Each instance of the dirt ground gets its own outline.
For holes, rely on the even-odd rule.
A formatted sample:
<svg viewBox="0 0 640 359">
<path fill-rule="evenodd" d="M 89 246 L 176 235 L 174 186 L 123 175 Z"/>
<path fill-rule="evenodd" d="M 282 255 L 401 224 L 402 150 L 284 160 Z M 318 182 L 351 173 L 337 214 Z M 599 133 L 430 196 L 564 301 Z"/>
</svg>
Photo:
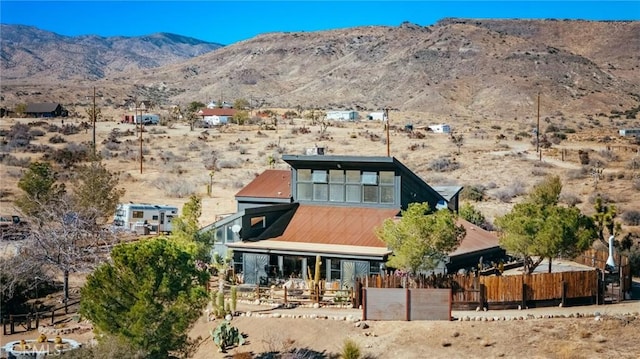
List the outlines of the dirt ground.
<svg viewBox="0 0 640 359">
<path fill-rule="evenodd" d="M 282 352 L 296 348 L 312 350 L 329 358 L 339 353 L 345 338 L 353 338 L 370 358 L 491 358 L 495 357 L 562 358 L 639 358 L 640 301 L 596 307 L 552 308 L 521 311 L 513 313 L 501 311 L 454 313 L 454 317 L 474 319 L 485 315 L 490 321 L 412 322 L 367 322 L 368 328 L 357 328 L 352 320 L 293 318 L 287 316 L 307 315 L 360 318 L 362 312 L 355 310 L 297 309 L 272 311 L 286 318 L 239 316 L 232 321 L 247 337 L 247 344 L 226 354 L 217 353 L 208 333 L 217 324 L 201 318 L 189 334 L 203 338 L 194 358 L 223 358 L 238 352 L 251 352 L 256 358 L 266 352 Z M 220 215 L 236 212 L 235 193 L 268 167 L 267 157 L 272 154 L 277 160 L 274 168 L 288 169 L 288 165 L 279 159 L 281 154 L 303 154 L 306 148 L 321 146 L 330 155 L 386 156 L 385 128 L 378 122 L 342 123 L 329 126 L 323 134 L 320 125 L 313 126 L 297 120 L 280 123 L 277 130 L 264 130 L 254 126 L 191 130 L 183 123 L 171 127 L 149 126 L 144 134 L 144 160 L 142 174 L 137 156 L 139 139 L 135 132 L 118 138 L 119 143 L 107 146 L 104 141 L 114 129 L 122 133 L 135 129 L 132 125 L 113 122 L 97 122 L 97 147 L 110 171 L 119 171 L 120 183 L 127 191 L 121 201 L 171 204 L 181 207 L 189 198 L 181 193 L 194 193 L 202 197 L 203 213 L 200 221 L 202 225 L 210 224 Z M 490 220 L 507 212 L 522 197 L 516 196 L 506 201 L 499 199 L 501 191 L 526 193 L 547 174 L 559 174 L 563 182 L 563 194 L 576 197 L 578 207 L 588 214 L 593 212 L 591 200 L 596 193 L 606 194 L 615 203 L 621 213 L 640 204 L 640 191 L 632 189 L 633 174 L 627 163 L 639 154 L 620 149 L 607 153 L 604 137 L 611 137 L 614 144 L 624 144 L 623 140 L 617 137 L 615 128 L 593 128 L 567 135 L 568 139 L 538 154 L 530 138 L 514 140 L 515 133 L 532 131 L 532 123 L 487 123 L 480 126 L 475 122 L 449 122 L 457 133 L 464 136 L 463 146 L 456 148 L 447 135 L 424 132 L 424 138 L 412 138 L 405 132 L 392 130 L 390 137 L 391 154 L 432 185 L 484 185 L 487 190 L 487 199 L 472 204 Z M 16 184 L 24 169 L 3 163 L 0 167 L 1 213 L 14 211 L 11 201 L 18 192 Z M 580 149 L 588 149 L 592 159 L 602 159 L 603 174 L 597 179 L 589 173 L 576 175 L 581 168 L 577 154 Z M 400 128 L 411 122 L 415 128 L 442 122 L 442 119 L 429 119 L 418 113 L 392 113 L 392 123 Z M 91 140 L 91 131 L 66 136 L 67 143 L 49 144 L 50 133 L 31 141 L 56 148 Z M 494 321 L 498 317 L 517 318 L 531 313 L 568 315 L 577 312 L 590 315 L 586 318 L 558 318 Z M 457 169 L 440 172 L 432 169 L 431 162 L 435 159 L 446 159 L 457 164 Z M 0 243 L 0 255 L 10 256 L 22 242 Z M 17 122 L 31 123 L 35 119 L 2 119 L 0 128 L 8 129 Z M 1 337 L 0 344 L 26 336 L 36 338 L 37 332 Z M 19 158 L 41 156 L 13 150 L 9 155 Z M 213 174 L 204 165 L 217 160 L 217 168 Z M 76 336 L 82 343 L 91 340 L 92 333 Z M 269 310 L 247 306 L 239 310 L 253 312 Z M 206 185 L 213 183 L 213 194 L 207 195 Z M 596 311 L 605 314 L 598 321 L 592 316 Z M 638 231 L 637 227 L 624 226 L 622 231 Z M 78 124 L 81 120 L 67 119 L 66 123 Z M 561 155 L 563 149 L 569 152 L 564 161 Z M 302 127 L 308 128 L 310 133 L 300 133 Z M 576 123 L 564 124 L 575 128 Z M 504 133 L 506 138 L 495 137 Z"/>
</svg>

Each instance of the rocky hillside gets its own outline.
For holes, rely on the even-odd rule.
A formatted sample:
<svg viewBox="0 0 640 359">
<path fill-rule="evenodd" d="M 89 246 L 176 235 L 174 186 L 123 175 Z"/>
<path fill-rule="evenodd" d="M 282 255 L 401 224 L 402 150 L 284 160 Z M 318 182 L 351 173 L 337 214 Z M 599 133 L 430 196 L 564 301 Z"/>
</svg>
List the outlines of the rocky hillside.
<svg viewBox="0 0 640 359">
<path fill-rule="evenodd" d="M 72 80 L 96 80 L 110 77 L 124 71 L 133 71 L 158 67 L 198 56 L 220 48 L 220 44 L 210 43 L 187 37 L 166 33 L 160 33 L 137 37 L 64 36 L 29 26 L 1 24 L 0 28 L 2 53 L 0 65 L 2 80 L 14 83 L 25 82 L 52 82 Z"/>
<path fill-rule="evenodd" d="M 160 104 L 187 103 L 192 101 L 231 100 L 241 97 L 280 107 L 380 109 L 387 106 L 407 111 L 419 111 L 446 118 L 450 116 L 480 120 L 489 118 L 511 120 L 535 115 L 536 93 L 541 92 L 542 116 L 585 116 L 631 110 L 640 106 L 640 22 L 605 22 L 538 20 L 491 20 L 445 19 L 432 26 L 423 26 L 407 23 L 395 27 L 375 26 L 316 32 L 268 33 L 212 51 L 192 59 L 150 70 L 146 69 L 135 71 L 113 63 L 103 71 L 110 73 L 109 78 L 83 84 L 99 87 L 103 98 L 114 99 L 113 104 L 134 93 Z M 76 102 L 85 97 L 66 91 L 64 96 L 52 85 L 47 93 L 52 101 Z M 16 88 L 7 88 L 5 101 L 26 101 L 27 96 L 15 97 Z"/>
</svg>

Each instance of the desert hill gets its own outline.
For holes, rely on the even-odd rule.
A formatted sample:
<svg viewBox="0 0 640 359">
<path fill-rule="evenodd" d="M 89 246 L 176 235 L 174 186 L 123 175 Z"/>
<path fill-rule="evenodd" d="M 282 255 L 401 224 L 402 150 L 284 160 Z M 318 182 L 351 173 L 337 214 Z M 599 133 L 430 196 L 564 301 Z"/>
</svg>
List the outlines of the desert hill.
<svg viewBox="0 0 640 359">
<path fill-rule="evenodd" d="M 89 35 L 72 37 L 60 35 L 30 26 L 2 24 L 0 28 L 2 55 L 0 63 L 3 81 L 13 81 L 17 83 L 58 83 L 73 80 L 93 80 L 105 78 L 124 71 L 133 71 L 141 69 L 158 67 L 204 54 L 221 47 L 222 45 L 199 40 L 174 34 L 160 33 L 136 37 L 104 37 Z"/>
<path fill-rule="evenodd" d="M 445 19 L 430 27 L 404 23 L 397 27 L 372 26 L 313 32 L 266 33 L 184 61 L 175 55 L 153 56 L 133 62 L 116 53 L 117 44 L 128 40 L 106 38 L 101 41 L 115 44 L 91 57 L 60 51 L 61 41 L 42 37 L 41 61 L 25 57 L 18 66 L 8 67 L 3 57 L 3 104 L 32 101 L 54 101 L 63 103 L 86 104 L 88 88 L 98 86 L 103 103 L 120 104 L 129 97 L 146 98 L 161 105 L 184 104 L 194 101 L 248 99 L 274 107 L 379 109 L 385 107 L 429 113 L 431 117 L 483 120 L 494 119 L 509 121 L 534 115 L 536 93 L 541 92 L 542 116 L 583 118 L 603 113 L 625 112 L 638 107 L 640 100 L 640 44 L 636 40 L 640 30 L 640 22 L 611 22 L 540 20 L 492 20 Z M 22 53 L 21 46 L 28 40 L 12 41 L 10 54 Z M 74 75 L 74 70 L 95 81 L 65 81 Z M 74 66 L 56 68 L 53 64 L 67 62 Z M 202 45 L 181 43 L 182 49 Z M 86 37 L 73 40 L 79 42 L 95 39 Z M 6 35 L 3 26 L 3 54 Z M 138 40 L 138 45 L 151 42 Z"/>
</svg>

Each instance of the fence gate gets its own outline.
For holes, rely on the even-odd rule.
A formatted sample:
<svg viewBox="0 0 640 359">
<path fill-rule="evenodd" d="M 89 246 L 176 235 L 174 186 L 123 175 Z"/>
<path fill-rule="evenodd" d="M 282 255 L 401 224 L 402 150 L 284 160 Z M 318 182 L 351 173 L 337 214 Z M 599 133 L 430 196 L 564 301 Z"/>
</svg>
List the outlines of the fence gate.
<svg viewBox="0 0 640 359">
<path fill-rule="evenodd" d="M 244 282 L 248 284 L 262 284 L 261 281 L 267 281 L 267 276 L 266 269 L 269 262 L 269 254 L 244 253 L 243 258 Z"/>
<path fill-rule="evenodd" d="M 368 276 L 369 272 L 369 262 L 365 261 L 353 261 L 343 260 L 342 262 L 341 285 L 341 289 L 354 288 L 355 284 L 356 278 Z"/>
</svg>

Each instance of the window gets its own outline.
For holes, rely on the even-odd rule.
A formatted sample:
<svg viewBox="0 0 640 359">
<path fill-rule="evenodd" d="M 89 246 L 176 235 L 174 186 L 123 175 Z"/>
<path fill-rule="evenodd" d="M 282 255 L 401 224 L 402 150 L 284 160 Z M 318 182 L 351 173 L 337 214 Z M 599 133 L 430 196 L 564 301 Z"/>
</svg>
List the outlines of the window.
<svg viewBox="0 0 640 359">
<path fill-rule="evenodd" d="M 298 169 L 297 172 L 297 180 L 300 182 L 311 182 L 311 170 L 309 169 Z"/>
<path fill-rule="evenodd" d="M 313 200 L 316 201 L 327 201 L 328 199 L 328 184 L 324 184 L 314 183 L 313 186 Z"/>
<path fill-rule="evenodd" d="M 345 179 L 345 176 L 344 171 L 340 170 L 330 170 L 329 173 L 329 182 L 332 183 L 344 183 Z"/>
<path fill-rule="evenodd" d="M 224 243 L 224 227 L 220 227 L 216 229 L 215 234 L 215 243 Z"/>
<path fill-rule="evenodd" d="M 330 194 L 329 200 L 335 202 L 344 202 L 345 200 L 345 188 L 344 184 L 330 184 L 329 190 L 329 194 Z"/>
<path fill-rule="evenodd" d="M 363 186 L 363 202 L 370 203 L 377 203 L 378 201 L 378 186 L 374 186 L 367 185 Z"/>
<path fill-rule="evenodd" d="M 297 199 L 300 200 L 312 200 L 312 184 L 310 183 L 298 183 L 297 186 Z"/>
<path fill-rule="evenodd" d="M 346 185 L 346 202 L 361 202 L 361 187 L 358 183 L 358 185 Z"/>
<path fill-rule="evenodd" d="M 377 185 L 378 183 L 378 177 L 376 172 L 363 172 L 362 175 L 362 184 L 369 185 Z"/>
<path fill-rule="evenodd" d="M 266 218 L 265 216 L 262 216 L 258 217 L 254 217 L 250 219 L 251 227 L 254 228 L 266 228 Z"/>
<path fill-rule="evenodd" d="M 139 218 L 144 218 L 144 212 L 142 211 L 133 211 L 132 214 L 132 218 L 141 219 Z"/>
<path fill-rule="evenodd" d="M 381 186 L 380 189 L 380 202 L 383 203 L 394 203 L 394 187 L 392 186 Z"/>
<path fill-rule="evenodd" d="M 390 171 L 381 171 L 379 174 L 380 184 L 393 185 L 394 183 L 394 172 Z"/>
<path fill-rule="evenodd" d="M 153 215 L 152 217 L 152 221 L 153 220 L 157 221 L 159 217 L 157 216 L 159 215 Z"/>
<path fill-rule="evenodd" d="M 357 183 L 359 184 L 361 182 L 360 171 L 359 171 L 350 170 L 346 171 L 346 182 L 349 183 Z"/>
<path fill-rule="evenodd" d="M 340 263 L 341 265 L 340 260 L 336 259 L 329 259 L 330 263 L 330 276 L 329 280 L 333 281 L 334 280 L 340 280 L 341 278 Z"/>
<path fill-rule="evenodd" d="M 312 177 L 313 183 L 326 183 L 328 182 L 328 178 L 327 171 L 325 170 L 314 170 L 312 173 Z"/>
</svg>

